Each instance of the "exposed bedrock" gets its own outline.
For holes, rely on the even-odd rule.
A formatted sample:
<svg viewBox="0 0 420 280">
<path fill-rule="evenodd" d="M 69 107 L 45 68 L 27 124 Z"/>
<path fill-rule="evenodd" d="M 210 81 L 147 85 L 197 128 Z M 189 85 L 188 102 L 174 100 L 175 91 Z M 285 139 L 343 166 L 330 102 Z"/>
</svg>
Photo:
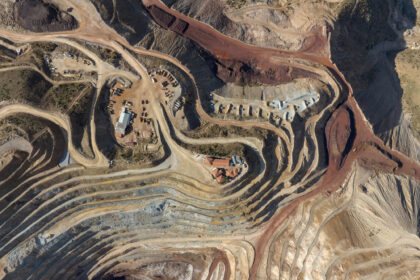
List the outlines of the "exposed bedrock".
<svg viewBox="0 0 420 280">
<path fill-rule="evenodd" d="M 24 28 L 34 32 L 50 32 L 67 30 L 71 30 L 77 28 L 78 24 L 75 18 L 68 13 L 60 10 L 53 4 L 44 2 L 43 0 L 18 0 L 15 4 L 14 10 L 15 20 Z"/>
</svg>

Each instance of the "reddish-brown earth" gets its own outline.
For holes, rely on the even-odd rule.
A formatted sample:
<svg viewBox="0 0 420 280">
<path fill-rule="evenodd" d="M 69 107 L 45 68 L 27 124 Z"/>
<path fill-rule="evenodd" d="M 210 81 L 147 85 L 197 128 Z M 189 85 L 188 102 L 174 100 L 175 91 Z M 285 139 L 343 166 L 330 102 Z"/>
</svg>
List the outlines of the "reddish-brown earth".
<svg viewBox="0 0 420 280">
<path fill-rule="evenodd" d="M 307 53 L 295 53 L 262 48 L 249 45 L 224 35 L 207 25 L 191 19 L 180 13 L 170 9 L 158 1 L 146 0 L 143 3 L 155 21 L 162 26 L 178 33 L 192 40 L 213 55 L 214 61 L 217 68 L 217 76 L 225 82 L 248 83 L 258 83 L 271 84 L 286 83 L 298 78 L 309 77 L 316 77 L 316 74 L 294 65 L 284 62 L 271 60 L 274 57 L 299 58 L 306 59 L 307 54 L 311 58 L 311 52 L 315 52 L 325 46 L 326 39 L 319 40 L 322 32 L 315 29 L 314 34 L 316 35 L 310 37 L 304 46 Z"/>
<path fill-rule="evenodd" d="M 310 38 L 300 52 L 290 52 L 252 46 L 226 36 L 207 25 L 199 22 L 168 8 L 160 2 L 155 0 L 143 0 L 143 3 L 156 21 L 164 27 L 163 21 L 171 15 L 188 23 L 188 27 L 182 34 L 191 39 L 216 57 L 218 68 L 218 76 L 225 81 L 237 81 L 246 77 L 240 73 L 242 68 L 246 65 L 253 78 L 247 76 L 248 81 L 258 81 L 262 83 L 280 83 L 289 81 L 302 76 L 314 76 L 306 70 L 296 71 L 299 69 L 295 65 L 291 66 L 284 62 L 273 61 L 271 57 L 277 57 L 285 59 L 299 59 L 320 64 L 328 68 L 342 88 L 345 102 L 337 109 L 328 121 L 325 131 L 327 143 L 329 162 L 327 171 L 320 181 L 314 185 L 311 191 L 295 200 L 285 207 L 273 218 L 260 238 L 255 245 L 256 252 L 253 265 L 250 272 L 251 279 L 256 279 L 259 266 L 266 246 L 272 235 L 278 227 L 288 216 L 294 212 L 300 203 L 319 193 L 331 193 L 338 189 L 344 182 L 350 173 L 356 161 L 363 166 L 381 172 L 411 176 L 420 181 L 420 166 L 413 160 L 398 152 L 392 150 L 383 143 L 373 132 L 353 96 L 351 87 L 337 67 L 321 52 L 317 54 L 317 50 L 324 50 L 321 46 L 325 42 Z M 279 73 L 266 78 L 263 77 L 269 69 Z M 288 70 L 283 69 L 285 66 Z"/>
<path fill-rule="evenodd" d="M 214 271 L 217 267 L 217 265 L 221 262 L 224 264 L 225 268 L 224 280 L 226 280 L 230 279 L 231 273 L 231 271 L 228 258 L 227 259 L 226 253 L 225 253 L 221 251 L 217 251 L 217 252 L 214 259 L 213 260 L 212 264 L 210 266 L 208 275 L 207 280 L 210 280 L 212 276 Z"/>
<path fill-rule="evenodd" d="M 302 196 L 283 208 L 281 212 L 271 220 L 271 222 L 256 244 L 255 260 L 250 272 L 250 279 L 256 279 L 258 269 L 265 249 L 271 237 L 275 231 L 285 220 L 290 215 L 294 212 L 299 204 L 317 194 L 324 192 L 328 194 L 334 192 L 343 184 L 353 168 L 355 161 L 367 168 L 372 168 L 377 171 L 384 172 L 393 172 L 396 174 L 412 176 L 420 181 L 420 166 L 413 160 L 400 153 L 393 151 L 386 147 L 380 139 L 374 135 L 363 116 L 360 109 L 351 94 L 348 101 L 339 108 L 336 111 L 327 123 L 326 136 L 329 155 L 329 165 L 326 173 L 318 183 L 313 187 L 312 191 Z M 346 139 L 336 132 L 345 130 L 349 127 L 351 114 L 349 112 L 353 113 L 355 129 L 347 134 L 355 137 L 351 149 L 348 154 L 343 154 L 340 147 L 351 138 Z M 399 167 L 395 169 L 395 162 Z"/>
<path fill-rule="evenodd" d="M 308 35 L 305 39 L 303 44 L 300 50 L 299 51 L 303 53 L 310 53 L 322 56 L 329 57 L 329 50 L 328 46 L 329 44 L 328 40 L 329 32 L 326 27 L 320 26 L 314 26 L 308 34 Z"/>
</svg>

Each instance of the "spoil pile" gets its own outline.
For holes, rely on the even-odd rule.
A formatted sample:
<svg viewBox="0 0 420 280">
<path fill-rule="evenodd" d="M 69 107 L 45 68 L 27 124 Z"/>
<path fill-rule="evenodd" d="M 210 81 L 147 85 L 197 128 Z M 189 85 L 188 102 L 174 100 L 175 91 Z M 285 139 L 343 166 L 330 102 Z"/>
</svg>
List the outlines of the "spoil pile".
<svg viewBox="0 0 420 280">
<path fill-rule="evenodd" d="M 74 17 L 66 12 L 61 11 L 55 6 L 49 3 L 46 3 L 41 0 L 21 0 L 15 3 L 14 14 L 15 19 L 20 26 L 34 32 L 51 32 L 69 30 L 77 28 L 78 24 Z"/>
</svg>

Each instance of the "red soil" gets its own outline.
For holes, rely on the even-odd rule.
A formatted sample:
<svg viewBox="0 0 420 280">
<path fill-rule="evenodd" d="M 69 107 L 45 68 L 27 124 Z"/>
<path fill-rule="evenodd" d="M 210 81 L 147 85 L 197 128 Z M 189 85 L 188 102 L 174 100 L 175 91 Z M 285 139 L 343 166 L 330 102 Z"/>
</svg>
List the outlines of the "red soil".
<svg viewBox="0 0 420 280">
<path fill-rule="evenodd" d="M 328 35 L 325 27 L 321 26 L 314 26 L 311 31 L 309 35 L 305 39 L 303 45 L 299 51 L 303 53 L 310 53 L 327 57 L 329 56 L 328 46 L 329 44 L 328 39 Z"/>
<path fill-rule="evenodd" d="M 334 167 L 337 170 L 342 166 L 344 158 L 348 155 L 348 148 L 352 143 L 352 134 L 351 125 L 352 121 L 350 113 L 348 110 L 337 110 L 332 116 L 330 120 L 327 124 L 325 131 L 328 136 L 327 141 L 328 150 L 330 158 L 329 165 Z"/>
<path fill-rule="evenodd" d="M 210 26 L 192 19 L 176 11 L 170 9 L 160 2 L 155 0 L 143 0 L 143 3 L 156 22 L 162 26 L 179 33 L 192 40 L 214 56 L 217 67 L 217 76 L 225 82 L 235 82 L 240 83 L 244 82 L 253 83 L 276 84 L 289 82 L 298 78 L 318 76 L 315 74 L 307 71 L 295 65 L 293 66 L 285 62 L 275 61 L 271 59 L 274 57 L 298 58 L 321 63 L 329 62 L 325 57 L 312 55 L 311 52 L 315 52 L 319 49 L 324 49 L 326 39 L 321 39 L 322 31 L 315 28 L 313 34 L 307 41 L 304 47 L 307 52 L 290 52 L 252 46 L 231 38 L 222 34 Z M 189 23 L 185 28 L 185 23 L 180 28 L 177 21 Z M 172 17 L 176 17 L 175 24 Z"/>
<path fill-rule="evenodd" d="M 226 280 L 230 279 L 231 273 L 232 273 L 230 267 L 229 261 L 225 253 L 221 251 L 218 250 L 214 259 L 213 260 L 212 264 L 210 266 L 208 275 L 207 280 L 210 280 L 211 277 L 218 264 L 221 262 L 224 264 L 225 268 L 224 280 Z"/>
</svg>

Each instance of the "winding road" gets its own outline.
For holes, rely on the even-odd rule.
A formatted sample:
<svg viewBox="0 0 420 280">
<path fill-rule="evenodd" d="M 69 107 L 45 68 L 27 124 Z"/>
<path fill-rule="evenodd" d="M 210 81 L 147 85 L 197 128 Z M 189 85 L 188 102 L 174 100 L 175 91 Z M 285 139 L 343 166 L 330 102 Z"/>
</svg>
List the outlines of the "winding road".
<svg viewBox="0 0 420 280">
<path fill-rule="evenodd" d="M 74 13 L 80 24 L 77 30 L 51 33 L 19 33 L 0 28 L 0 36 L 17 43 L 52 42 L 68 45 L 78 50 L 94 61 L 98 77 L 95 96 L 90 109 L 90 139 L 94 157 L 88 158 L 79 152 L 72 141 L 72 129 L 68 116 L 35 108 L 24 104 L 3 104 L 0 108 L 0 120 L 20 113 L 51 121 L 66 132 L 67 146 L 73 160 L 82 165 L 46 171 L 31 165 L 19 176 L 15 187 L 3 190 L 0 194 L 1 207 L 0 212 L 0 242 L 0 263 L 5 263 L 12 251 L 32 240 L 46 243 L 85 222 L 122 213 L 132 213 L 141 208 L 146 213 L 157 211 L 150 219 L 142 228 L 137 228 L 130 232 L 119 232 L 118 237 L 97 230 L 98 238 L 106 244 L 114 244 L 89 271 L 89 279 L 110 271 L 115 258 L 129 258 L 129 254 L 146 254 L 153 245 L 158 250 L 187 247 L 192 251 L 215 249 L 214 261 L 208 264 L 209 277 L 224 266 L 224 279 L 264 279 L 265 274 L 263 262 L 267 260 L 269 245 L 290 215 L 298 211 L 304 202 L 320 193 L 329 194 L 336 191 L 347 180 L 356 162 L 380 166 L 385 172 L 412 177 L 420 181 L 420 165 L 413 160 L 389 148 L 375 135 L 354 98 L 351 86 L 330 58 L 312 53 L 283 51 L 249 45 L 228 37 L 206 24 L 197 21 L 169 8 L 157 0 L 142 0 L 144 8 L 156 7 L 189 23 L 189 28 L 198 30 L 207 36 L 199 38 L 192 33 L 184 34 L 217 58 L 222 50 L 230 58 L 243 62 L 252 57 L 274 67 L 285 66 L 310 72 L 332 89 L 330 102 L 316 115 L 307 119 L 304 125 L 305 135 L 302 146 L 313 144 L 314 154 L 296 145 L 292 123 L 282 129 L 266 122 L 224 120 L 211 116 L 203 109 L 196 81 L 188 68 L 175 58 L 166 54 L 131 46 L 122 36 L 105 24 L 95 7 L 88 1 L 76 0 L 64 0 L 66 4 L 74 8 Z M 157 166 L 145 169 L 106 172 L 110 162 L 99 149 L 96 134 L 95 112 L 102 89 L 108 80 L 117 75 L 136 83 L 138 91 L 147 94 L 151 101 L 153 117 L 160 137 L 167 145 L 166 159 Z M 188 137 L 178 129 L 159 96 L 160 91 L 149 78 L 146 67 L 137 60 L 133 53 L 162 59 L 176 66 L 187 75 L 194 87 L 196 113 L 207 123 L 223 126 L 230 125 L 246 129 L 256 127 L 270 131 L 279 139 L 274 151 L 266 151 L 266 143 L 257 137 L 207 138 L 194 139 Z M 250 147 L 257 156 L 259 169 L 254 178 L 246 178 L 238 185 L 216 187 L 210 183 L 208 171 L 192 157 L 192 153 L 180 146 L 178 142 L 193 145 L 228 144 L 237 143 Z M 93 52 L 75 39 L 102 45 L 117 51 L 133 71 L 119 69 L 103 61 Z M 57 275 L 66 271 L 66 262 L 59 263 L 54 274 L 46 261 L 41 266 L 40 274 Z M 327 142 L 328 166 L 320 171 L 320 149 L 323 144 Z M 88 260 L 96 254 L 93 245 L 79 253 Z M 39 155 L 40 168 L 47 166 L 48 159 Z M 275 169 L 271 164 L 283 161 L 286 167 L 282 172 L 278 164 Z M 308 225 L 302 230 L 307 231 L 314 219 L 311 214 L 307 219 Z M 57 84 L 63 83 L 53 80 L 37 69 L 50 82 Z M 84 229 L 73 240 L 83 240 Z M 323 127 L 326 121 L 324 134 L 319 135 L 318 126 Z M 11 66 L 0 70 L 5 71 L 23 68 Z M 338 212 L 346 208 L 349 202 L 344 202 Z M 59 251 L 61 244 L 50 245 Z M 168 234 L 167 228 L 174 230 L 174 235 Z M 200 234 L 207 231 L 205 241 Z M 297 261 L 296 253 L 291 273 Z M 242 266 L 247 269 L 238 270 L 235 266 Z M 158 235 L 151 238 L 150 231 Z M 221 42 L 217 49 L 214 42 Z M 14 177 L 10 175 L 3 183 Z M 14 219 L 20 220 L 16 225 Z"/>
</svg>

